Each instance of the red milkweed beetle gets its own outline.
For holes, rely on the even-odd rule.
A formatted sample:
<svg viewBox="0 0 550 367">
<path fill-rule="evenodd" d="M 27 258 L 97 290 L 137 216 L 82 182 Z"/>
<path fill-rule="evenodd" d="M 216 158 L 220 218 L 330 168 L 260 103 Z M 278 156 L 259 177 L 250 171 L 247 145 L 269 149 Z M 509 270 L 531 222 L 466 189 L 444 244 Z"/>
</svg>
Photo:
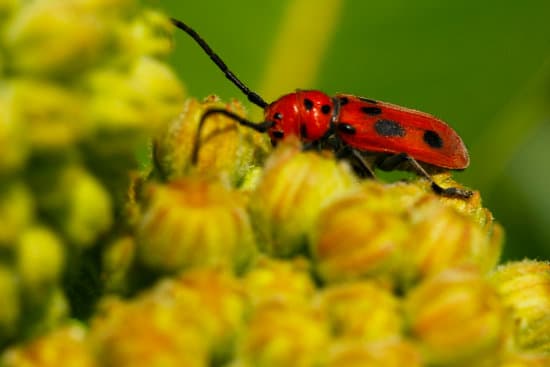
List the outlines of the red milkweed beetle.
<svg viewBox="0 0 550 367">
<path fill-rule="evenodd" d="M 204 51 L 232 83 L 236 85 L 247 97 L 249 101 L 264 110 L 264 122 L 256 123 L 245 119 L 230 111 L 223 109 L 210 109 L 202 116 L 197 133 L 197 137 L 192 156 L 193 163 L 197 162 L 200 133 L 206 118 L 213 114 L 222 114 L 245 126 L 262 133 L 268 133 L 273 144 L 291 135 L 299 137 L 305 148 L 332 149 L 337 157 L 348 159 L 360 175 L 374 177 L 373 169 L 377 167 L 384 170 L 403 169 L 412 170 L 429 181 L 434 192 L 445 196 L 461 198 L 469 198 L 473 192 L 454 187 L 444 188 L 437 184 L 419 162 L 434 169 L 463 170 L 470 164 L 467 150 L 458 134 L 444 122 L 429 114 L 388 103 L 351 95 L 341 94 L 331 97 L 321 91 L 311 90 L 299 90 L 285 95 L 269 104 L 256 93 L 252 91 L 232 73 L 222 60 L 199 35 L 197 32 L 181 21 L 172 19 L 174 25 L 188 34 Z"/>
</svg>

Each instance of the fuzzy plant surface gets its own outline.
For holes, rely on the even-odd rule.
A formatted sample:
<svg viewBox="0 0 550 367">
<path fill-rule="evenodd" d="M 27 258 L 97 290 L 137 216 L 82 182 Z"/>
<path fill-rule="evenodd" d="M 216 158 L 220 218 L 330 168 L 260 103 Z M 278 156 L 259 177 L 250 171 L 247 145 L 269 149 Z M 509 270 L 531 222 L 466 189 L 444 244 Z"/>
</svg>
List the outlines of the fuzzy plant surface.
<svg viewBox="0 0 550 367">
<path fill-rule="evenodd" d="M 550 263 L 533 260 L 498 264 L 505 233 L 475 190 L 469 199 L 446 198 L 434 194 L 427 179 L 415 179 L 391 183 L 359 179 L 346 162 L 336 160 L 331 152 L 304 152 L 299 141 L 288 139 L 272 149 L 267 138 L 219 114 L 210 116 L 199 135 L 196 130 L 206 110 L 220 107 L 246 117 L 244 107 L 237 101 L 225 103 L 213 96 L 201 101 L 185 97 L 184 87 L 164 61 L 172 48 L 172 28 L 167 17 L 130 0 L 40 0 L 30 1 L 0 0 L 0 278 L 0 366 L 225 366 L 229 367 L 480 366 L 550 366 Z M 441 187 L 463 187 L 446 172 L 432 176 Z M 197 162 L 192 161 L 193 150 L 198 146 Z"/>
</svg>

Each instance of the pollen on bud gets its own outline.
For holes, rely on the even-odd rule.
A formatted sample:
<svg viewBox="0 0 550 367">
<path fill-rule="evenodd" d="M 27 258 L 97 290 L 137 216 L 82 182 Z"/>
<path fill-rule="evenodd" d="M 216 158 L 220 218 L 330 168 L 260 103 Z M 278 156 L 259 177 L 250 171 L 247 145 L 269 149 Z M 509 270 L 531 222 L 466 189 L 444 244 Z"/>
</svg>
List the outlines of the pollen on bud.
<svg viewBox="0 0 550 367">
<path fill-rule="evenodd" d="M 404 247 L 403 266 L 401 273 L 405 280 L 405 284 L 408 285 L 430 275 L 436 274 L 444 269 L 462 264 L 475 264 L 482 272 L 487 272 L 495 266 L 498 261 L 501 250 L 501 242 L 492 240 L 489 236 L 475 220 L 458 211 L 453 207 L 443 204 L 436 195 L 428 195 L 409 209 L 409 219 L 412 225 L 411 236 Z"/>
<path fill-rule="evenodd" d="M 260 164 L 269 149 L 267 143 L 265 134 L 260 134 L 248 128 L 241 126 L 234 120 L 221 114 L 211 114 L 204 122 L 201 133 L 197 141 L 197 132 L 201 118 L 209 109 L 222 108 L 242 116 L 244 115 L 244 107 L 236 101 L 226 104 L 221 103 L 217 97 L 211 96 L 201 103 L 195 99 L 189 99 L 185 102 L 183 111 L 161 134 L 155 141 L 154 151 L 155 161 L 160 176 L 168 180 L 172 180 L 186 176 L 195 171 L 200 174 L 207 176 L 213 176 L 226 175 L 232 185 L 237 187 L 244 180 L 249 170 L 255 166 Z M 196 168 L 191 160 L 194 149 L 198 149 Z"/>
<path fill-rule="evenodd" d="M 301 153 L 301 148 L 296 142 L 288 141 L 279 146 L 266 163 L 264 172 L 256 190 L 252 194 L 251 203 L 255 227 L 260 235 L 262 247 L 268 254 L 285 257 L 302 252 L 307 248 L 308 236 L 321 209 L 337 198 L 347 193 L 356 186 L 356 179 L 346 164 L 336 162 L 332 156 L 326 157 L 314 152 Z"/>
<path fill-rule="evenodd" d="M 423 367 L 421 354 L 410 342 L 397 338 L 385 340 L 374 342 L 369 342 L 346 339 L 338 339 L 330 345 L 327 360 L 324 366 L 329 367 L 400 367 L 404 366 L 411 367 Z"/>
<path fill-rule="evenodd" d="M 373 281 L 358 281 L 332 285 L 322 291 L 319 298 L 321 306 L 328 315 L 329 321 L 335 337 L 342 338 L 348 338 L 352 340 L 373 341 L 393 338 L 401 336 L 403 326 L 400 303 L 390 290 Z"/>
<path fill-rule="evenodd" d="M 172 182 L 166 185 L 157 184 L 150 187 L 147 201 L 138 224 L 138 256 L 141 262 L 149 267 L 162 271 L 172 272 L 177 270 L 204 265 L 216 265 L 225 266 L 240 272 L 249 262 L 255 253 L 255 242 L 248 215 L 245 209 L 242 195 L 238 192 L 231 192 L 219 183 L 195 178 L 188 178 Z"/>
<path fill-rule="evenodd" d="M 261 257 L 251 269 L 246 274 L 243 279 L 244 288 L 254 307 L 273 302 L 289 305 L 303 305 L 308 304 L 315 293 L 315 286 L 310 275 L 310 265 L 304 258 L 300 258 L 284 261 Z"/>
<path fill-rule="evenodd" d="M 505 305 L 511 309 L 514 321 L 514 326 L 512 338 L 513 347 L 520 350 L 550 355 L 550 263 L 546 262 L 530 260 L 526 260 L 502 265 L 489 277 L 502 298 Z"/>
<path fill-rule="evenodd" d="M 77 324 L 71 324 L 63 327 L 39 338 L 26 345 L 7 350 L 2 356 L 0 360 L 1 365 L 7 367 L 35 366 L 48 367 L 63 366 L 94 367 L 99 366 L 91 349 L 87 342 L 86 336 L 87 332 L 83 327 Z"/>
<path fill-rule="evenodd" d="M 311 250 L 316 266 L 317 273 L 326 281 L 335 281 L 350 280 L 368 277 L 391 280 L 400 263 L 401 249 L 409 234 L 409 229 L 404 216 L 403 210 L 396 205 L 397 201 L 393 195 L 389 195 L 384 189 L 379 190 L 374 187 L 369 186 L 358 192 L 349 194 L 333 202 L 322 210 L 311 233 Z"/>
<path fill-rule="evenodd" d="M 442 365 L 463 366 L 498 357 L 498 353 L 503 343 L 505 331 L 505 309 L 496 291 L 474 267 L 460 267 L 446 270 L 433 277 L 427 279 L 408 293 L 404 303 L 409 326 L 409 334 L 417 340 L 427 363 L 431 365 Z"/>
<path fill-rule="evenodd" d="M 236 359 L 236 366 L 274 367 L 285 366 L 294 366 L 305 367 L 321 365 L 329 340 L 329 334 L 327 325 L 321 314 L 308 307 L 290 307 L 282 304 L 270 303 L 256 309 L 249 322 L 242 338 Z"/>
</svg>

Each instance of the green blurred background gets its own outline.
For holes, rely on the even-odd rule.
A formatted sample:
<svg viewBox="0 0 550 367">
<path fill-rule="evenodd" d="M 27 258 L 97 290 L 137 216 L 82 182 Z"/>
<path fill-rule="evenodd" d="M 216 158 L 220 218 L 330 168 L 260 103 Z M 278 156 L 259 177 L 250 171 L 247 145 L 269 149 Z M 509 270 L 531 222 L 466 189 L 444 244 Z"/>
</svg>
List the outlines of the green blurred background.
<svg viewBox="0 0 550 367">
<path fill-rule="evenodd" d="M 279 0 L 275 1 L 239 0 L 225 2 L 156 0 L 151 2 L 172 16 L 186 21 L 204 37 L 241 79 L 269 101 L 296 88 L 317 88 L 329 93 L 345 92 L 387 101 L 435 114 L 452 125 L 463 138 L 470 151 L 471 167 L 456 176 L 457 180 L 482 191 L 485 204 L 505 227 L 507 234 L 504 258 L 509 259 L 534 258 L 550 260 L 550 0 L 496 1 L 387 0 L 383 1 L 339 0 Z M 173 63 L 188 88 L 189 94 L 201 98 L 209 94 L 216 94 L 226 99 L 234 97 L 244 100 L 236 88 L 227 81 L 196 45 L 181 33 L 177 35 Z M 253 116 L 260 116 L 256 107 L 250 106 Z"/>
</svg>

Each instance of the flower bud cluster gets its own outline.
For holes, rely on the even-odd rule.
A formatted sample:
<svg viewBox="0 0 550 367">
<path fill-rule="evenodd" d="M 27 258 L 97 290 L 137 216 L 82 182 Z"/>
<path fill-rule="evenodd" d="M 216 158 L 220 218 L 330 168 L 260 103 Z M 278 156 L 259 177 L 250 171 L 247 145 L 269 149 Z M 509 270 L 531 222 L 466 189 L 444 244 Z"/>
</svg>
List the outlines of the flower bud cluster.
<svg viewBox="0 0 550 367">
<path fill-rule="evenodd" d="M 69 303 L 77 314 L 91 300 L 79 285 L 87 282 L 90 289 L 95 285 L 78 278 L 93 266 L 94 252 L 113 235 L 115 220 L 120 214 L 128 181 L 128 171 L 137 169 L 136 150 L 150 135 L 177 115 L 183 102 L 184 90 L 179 80 L 163 60 L 172 48 L 172 28 L 168 19 L 160 13 L 144 8 L 135 0 L 0 0 L 0 297 L 7 302 L 0 312 L 0 347 L 47 330 L 69 316 Z"/>
<path fill-rule="evenodd" d="M 170 48 L 171 25 L 167 18 L 131 0 L 0 0 L 0 283 L 0 347 L 10 346 L 0 353 L 1 366 L 198 366 L 258 367 L 283 366 L 311 367 L 368 366 L 550 366 L 550 263 L 529 260 L 497 266 L 503 242 L 503 230 L 484 206 L 477 190 L 468 200 L 437 196 L 424 178 L 394 183 L 358 179 L 346 162 L 336 160 L 332 152 L 305 151 L 298 140 L 287 139 L 271 152 L 266 136 L 238 124 L 230 114 L 247 118 L 239 102 L 223 103 L 215 97 L 184 102 L 181 84 L 162 60 Z M 136 146 L 153 135 L 151 158 L 144 172 L 136 173 Z M 432 176 L 439 185 L 462 187 L 445 172 Z M 232 114 L 207 112 L 224 108 Z"/>
</svg>

